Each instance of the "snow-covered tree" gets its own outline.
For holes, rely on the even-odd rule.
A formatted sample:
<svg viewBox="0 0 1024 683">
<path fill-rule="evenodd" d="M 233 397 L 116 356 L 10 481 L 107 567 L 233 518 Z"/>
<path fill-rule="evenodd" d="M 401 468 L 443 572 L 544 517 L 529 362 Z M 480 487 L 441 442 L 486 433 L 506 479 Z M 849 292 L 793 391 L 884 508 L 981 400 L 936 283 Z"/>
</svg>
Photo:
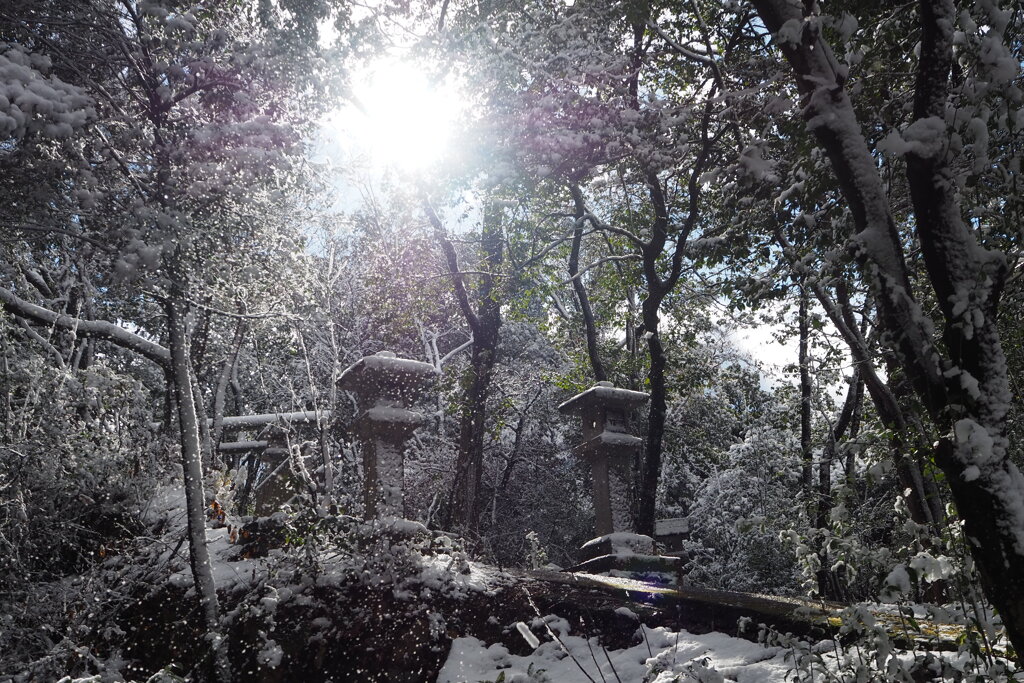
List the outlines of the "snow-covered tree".
<svg viewBox="0 0 1024 683">
<path fill-rule="evenodd" d="M 1018 650 L 1024 647 L 1024 511 L 1018 502 L 1024 497 L 1024 478 L 1009 457 L 1005 418 L 1010 400 L 1006 363 L 998 330 L 999 301 L 1009 266 L 1000 211 L 1016 214 L 1020 99 L 1020 58 L 1013 53 L 1020 15 L 987 2 L 959 11 L 952 2 L 920 2 L 885 18 L 858 7 L 828 15 L 816 5 L 756 0 L 753 4 L 795 77 L 802 117 L 817 147 L 807 151 L 827 161 L 849 212 L 840 222 L 879 310 L 879 325 L 900 366 L 938 433 L 934 456 L 950 487 L 987 595 L 997 607 Z M 886 109 L 860 112 L 856 104 L 874 66 L 895 59 L 892 42 L 871 49 L 855 37 L 858 24 L 877 36 L 873 23 L 881 21 L 885 30 L 909 30 L 918 44 L 899 55 L 913 67 L 904 79 L 907 94 L 894 119 L 885 120 Z M 910 202 L 902 203 L 887 191 L 888 166 L 878 163 L 882 152 L 905 176 Z M 907 236 L 918 244 L 921 251 L 908 255 Z M 920 253 L 924 275 L 911 266 Z M 842 58 L 834 48 L 837 44 L 848 50 Z M 976 193 L 979 181 L 990 190 Z"/>
<path fill-rule="evenodd" d="M 243 3 L 186 6 L 167 2 L 96 2 L 21 3 L 3 15 L 0 37 L 6 46 L 3 67 L 5 100 L 3 158 L 15 208 L 2 216 L 7 228 L 26 239 L 62 240 L 87 269 L 81 284 L 88 306 L 51 310 L 32 302 L 50 299 L 35 279 L 5 277 L 2 302 L 9 311 L 34 323 L 115 342 L 162 365 L 173 390 L 188 502 L 193 576 L 208 632 L 218 633 L 218 601 L 206 549 L 202 460 L 201 411 L 197 411 L 193 337 L 198 312 L 207 309 L 236 311 L 239 299 L 259 310 L 266 301 L 248 301 L 244 279 L 287 268 L 290 255 L 303 247 L 288 213 L 302 200 L 297 171 L 303 154 L 302 141 L 318 105 L 309 95 L 325 85 L 315 23 L 328 15 L 326 4 L 291 8 Z M 114 323 L 130 320 L 135 332 Z"/>
</svg>

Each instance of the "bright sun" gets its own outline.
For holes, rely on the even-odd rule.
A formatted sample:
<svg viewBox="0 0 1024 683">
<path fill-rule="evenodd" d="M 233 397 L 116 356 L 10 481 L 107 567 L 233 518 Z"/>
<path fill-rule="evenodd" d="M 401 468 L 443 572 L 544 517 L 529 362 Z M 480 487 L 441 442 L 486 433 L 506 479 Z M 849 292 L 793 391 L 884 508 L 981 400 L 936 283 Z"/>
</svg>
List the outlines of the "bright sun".
<svg viewBox="0 0 1024 683">
<path fill-rule="evenodd" d="M 431 82 L 430 78 L 413 64 L 396 60 L 382 60 L 371 65 L 353 79 L 354 107 L 350 106 L 331 117 L 330 123 L 345 145 L 366 156 L 374 167 L 389 167 L 409 173 L 423 173 L 442 161 L 452 146 L 455 123 L 460 113 L 461 101 L 455 87 L 449 84 Z"/>
</svg>

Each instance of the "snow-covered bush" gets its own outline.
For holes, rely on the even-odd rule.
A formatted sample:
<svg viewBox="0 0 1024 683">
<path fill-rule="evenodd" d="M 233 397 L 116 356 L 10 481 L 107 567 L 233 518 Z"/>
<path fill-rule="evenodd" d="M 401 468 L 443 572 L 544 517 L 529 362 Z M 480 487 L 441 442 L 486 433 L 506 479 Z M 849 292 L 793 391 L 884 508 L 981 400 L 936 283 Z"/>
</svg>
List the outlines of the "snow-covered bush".
<svg viewBox="0 0 1024 683">
<path fill-rule="evenodd" d="M 27 357 L 7 374 L 7 390 L 17 408 L 7 412 L 6 437 L 0 445 L 0 542 L 5 548 L 0 554 L 0 588 L 20 587 L 30 580 L 51 580 L 83 569 L 102 558 L 113 545 L 134 532 L 133 518 L 138 506 L 138 493 L 152 484 L 157 446 L 148 427 L 149 417 L 144 408 L 150 399 L 138 381 L 99 364 L 79 373 L 55 369 L 35 357 Z"/>
<path fill-rule="evenodd" d="M 84 370 L 57 369 L 39 357 L 26 353 L 7 366 L 4 388 L 10 400 L 0 444 L 0 595 L 0 650 L 5 668 L 18 666 L 63 649 L 64 654 L 73 657 L 78 627 L 89 620 L 90 611 L 111 601 L 117 581 L 106 584 L 82 577 L 93 571 L 100 572 L 135 543 L 141 528 L 138 518 L 141 495 L 146 494 L 162 468 L 159 462 L 160 444 L 152 438 L 146 406 L 152 401 L 139 381 L 100 362 Z M 5 346 L 7 353 L 15 353 L 20 347 L 8 336 Z M 0 319 L 0 336 L 9 333 Z"/>
<path fill-rule="evenodd" d="M 839 623 L 833 639 L 824 639 L 814 642 L 779 632 L 762 624 L 757 639 L 768 647 L 781 649 L 790 665 L 786 680 L 802 682 L 830 681 L 949 681 L 979 683 L 983 681 L 1013 681 L 1020 672 L 1008 659 L 985 653 L 977 646 L 978 633 L 964 627 L 957 638 L 957 650 L 948 652 L 952 635 L 942 634 L 924 620 L 948 621 L 951 614 L 948 610 L 929 613 L 925 608 L 903 605 L 890 613 L 882 612 L 863 603 L 844 608 L 837 618 Z M 941 624 L 948 630 L 950 624 Z"/>
<path fill-rule="evenodd" d="M 788 429 L 762 424 L 749 429 L 743 442 L 730 448 L 721 469 L 705 480 L 698 490 L 690 514 L 692 536 L 686 547 L 690 556 L 688 581 L 723 589 L 793 594 L 798 586 L 794 554 L 781 543 L 780 533 L 802 514 L 798 502 L 799 480 L 799 442 Z"/>
</svg>

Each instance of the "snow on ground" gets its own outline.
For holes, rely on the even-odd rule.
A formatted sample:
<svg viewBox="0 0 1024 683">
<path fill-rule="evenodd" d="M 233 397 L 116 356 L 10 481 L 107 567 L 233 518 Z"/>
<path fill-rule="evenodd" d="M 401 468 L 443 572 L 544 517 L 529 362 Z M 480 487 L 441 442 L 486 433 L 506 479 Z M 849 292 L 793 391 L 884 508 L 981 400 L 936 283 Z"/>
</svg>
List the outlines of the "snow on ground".
<svg viewBox="0 0 1024 683">
<path fill-rule="evenodd" d="M 607 651 L 587 633 L 573 633 L 568 621 L 555 615 L 507 625 L 505 641 L 520 651 L 535 644 L 525 633 L 527 628 L 540 642 L 528 656 L 513 655 L 503 643 L 488 645 L 473 637 L 456 638 L 437 680 L 441 683 L 546 683 L 667 683 L 678 680 L 699 683 L 721 683 L 726 680 L 748 683 L 814 679 L 825 674 L 860 672 L 884 667 L 907 672 L 917 657 L 929 656 L 945 680 L 960 680 L 968 670 L 986 674 L 989 680 L 1008 680 L 1002 672 L 980 670 L 968 653 L 902 652 L 886 646 L 886 652 L 838 651 L 830 640 L 812 644 L 793 640 L 782 647 L 762 645 L 716 632 L 700 635 L 663 628 L 650 628 L 637 624 L 637 644 L 627 649 Z M 477 591 L 492 592 L 513 579 L 496 568 L 472 562 L 443 538 L 430 554 L 421 555 L 416 572 L 394 588 L 400 593 L 417 584 L 422 599 L 434 592 L 456 597 Z M 141 514 L 146 523 L 163 527 L 165 549 L 159 561 L 168 564 L 174 551 L 178 560 L 169 581 L 183 587 L 192 587 L 186 543 L 177 544 L 185 530 L 184 491 L 180 486 L 160 488 Z M 238 559 L 238 547 L 230 542 L 228 528 L 207 528 L 206 533 L 217 586 L 220 590 L 240 583 L 254 586 L 266 579 L 283 550 L 272 550 L 267 558 Z M 387 519 L 367 523 L 363 530 L 379 537 L 383 550 L 396 540 L 413 535 L 422 526 L 405 520 Z M 628 578 L 586 575 L 591 579 L 647 596 L 669 588 Z M 319 559 L 324 572 L 318 580 L 323 584 L 344 579 L 348 558 L 329 552 Z M 870 621 L 900 618 L 892 606 L 876 605 Z M 949 621 L 949 615 L 926 614 L 923 608 L 913 610 L 917 619 Z M 384 575 L 368 577 L 369 584 L 388 581 Z M 881 657 L 874 666 L 866 666 L 865 658 Z M 955 628 L 951 623 L 934 626 Z"/>
<path fill-rule="evenodd" d="M 467 559 L 450 544 L 447 551 L 443 548 L 434 549 L 436 554 L 422 556 L 418 574 L 408 577 L 417 583 L 450 596 L 465 596 L 468 592 L 494 590 L 508 582 L 509 578 L 496 569 Z M 284 551 L 271 549 L 267 558 L 238 558 L 238 546 L 231 542 L 229 527 L 213 528 L 208 524 L 206 530 L 207 545 L 218 591 L 241 583 L 252 587 L 266 578 L 271 564 Z M 164 486 L 157 490 L 142 513 L 143 520 L 151 526 L 163 522 L 165 538 L 174 539 L 184 533 L 186 522 L 184 489 L 180 486 Z M 175 548 L 180 563 L 169 579 L 171 584 L 184 588 L 193 586 L 193 578 L 188 562 L 188 546 L 184 543 L 175 547 L 172 540 L 159 560 L 165 564 Z M 385 518 L 365 523 L 370 527 L 377 529 L 385 538 L 411 536 L 419 531 L 427 533 L 423 525 L 403 519 Z M 350 560 L 339 554 L 327 551 L 320 559 L 322 570 L 321 583 L 329 584 L 344 575 Z M 236 527 L 240 526 L 240 520 L 228 516 L 224 523 Z M 368 582 L 386 582 L 386 577 L 371 577 Z"/>
<path fill-rule="evenodd" d="M 841 648 L 829 639 L 814 643 L 783 637 L 781 645 L 763 645 L 717 632 L 700 635 L 637 625 L 638 644 L 623 650 L 605 650 L 595 637 L 571 633 L 567 621 L 558 617 L 550 616 L 531 622 L 532 639 L 521 632 L 527 625 L 518 623 L 507 629 L 506 643 L 522 640 L 533 646 L 538 635 L 542 642 L 527 656 L 513 655 L 503 643 L 488 645 L 473 637 L 456 638 L 436 683 L 696 683 L 787 683 L 791 681 L 841 680 L 846 681 L 1024 681 L 1024 672 L 1011 673 L 1014 667 L 999 657 L 987 663 L 967 652 L 903 651 L 882 643 Z"/>
<path fill-rule="evenodd" d="M 784 681 L 794 667 L 785 655 L 791 651 L 776 647 L 768 647 L 716 632 L 700 635 L 666 629 L 638 626 L 641 642 L 627 650 L 605 650 L 598 642 L 597 638 L 571 634 L 568 622 L 556 617 L 544 619 L 558 640 L 551 636 L 540 619 L 535 619 L 531 625 L 534 633 L 541 634 L 542 643 L 528 656 L 512 655 L 503 644 L 486 645 L 476 638 L 467 637 L 454 640 L 449 656 L 437 679 L 439 683 L 473 683 L 502 680 L 508 683 L 571 683 L 595 681 L 608 681 L 664 683 L 675 680 L 697 681 L 701 683 L 717 683 L 727 678 L 742 683 Z M 513 630 L 508 638 L 521 637 Z"/>
<path fill-rule="evenodd" d="M 228 527 L 212 528 L 207 524 L 206 537 L 216 584 L 219 589 L 244 581 L 253 584 L 265 576 L 266 569 L 262 561 L 250 559 L 235 560 L 236 550 L 229 538 Z M 159 487 L 142 512 L 143 521 L 151 525 L 163 522 L 166 538 L 171 539 L 184 533 L 186 527 L 185 496 L 183 486 Z M 191 587 L 194 581 L 188 562 L 188 547 L 186 543 L 177 546 L 169 545 L 160 558 L 161 563 L 168 562 L 173 549 L 181 561 L 178 569 L 169 576 L 170 584 L 182 587 Z M 237 520 L 228 520 L 237 525 Z"/>
</svg>

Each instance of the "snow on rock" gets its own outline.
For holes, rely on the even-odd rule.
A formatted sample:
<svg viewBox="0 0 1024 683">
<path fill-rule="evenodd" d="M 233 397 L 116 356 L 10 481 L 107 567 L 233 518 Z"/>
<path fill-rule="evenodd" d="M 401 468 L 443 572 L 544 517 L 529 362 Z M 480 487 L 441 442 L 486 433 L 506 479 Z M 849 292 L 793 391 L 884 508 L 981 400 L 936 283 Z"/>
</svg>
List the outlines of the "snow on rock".
<svg viewBox="0 0 1024 683">
<path fill-rule="evenodd" d="M 475 591 L 494 591 L 508 583 L 509 578 L 498 570 L 479 563 L 469 561 L 457 555 L 438 554 L 438 555 L 423 557 L 422 566 L 415 580 L 428 588 L 456 597 Z"/>
<path fill-rule="evenodd" d="M 745 683 L 768 681 L 784 681 L 792 666 L 780 648 L 764 646 L 716 632 L 696 636 L 684 630 L 676 632 L 663 628 L 638 627 L 639 644 L 626 649 L 606 651 L 597 638 L 570 634 L 565 620 L 554 620 L 546 619 L 559 636 L 561 643 L 547 636 L 528 656 L 513 655 L 501 644 L 487 645 L 475 637 L 458 638 L 453 641 L 448 658 L 438 676 L 437 683 L 473 683 L 495 680 L 504 673 L 504 681 L 575 683 L 593 680 L 649 681 L 659 683 L 681 680 L 710 683 L 727 679 Z"/>
<path fill-rule="evenodd" d="M 650 536 L 628 532 L 614 532 L 589 540 L 582 546 L 584 549 L 604 543 L 609 543 L 613 554 L 620 554 L 627 555 L 636 553 L 643 554 L 652 554 L 654 550 L 654 541 Z"/>
<path fill-rule="evenodd" d="M 627 607 L 622 606 L 615 609 L 614 612 L 619 615 L 624 616 L 638 622 L 639 623 L 640 619 L 638 615 Z"/>
</svg>

